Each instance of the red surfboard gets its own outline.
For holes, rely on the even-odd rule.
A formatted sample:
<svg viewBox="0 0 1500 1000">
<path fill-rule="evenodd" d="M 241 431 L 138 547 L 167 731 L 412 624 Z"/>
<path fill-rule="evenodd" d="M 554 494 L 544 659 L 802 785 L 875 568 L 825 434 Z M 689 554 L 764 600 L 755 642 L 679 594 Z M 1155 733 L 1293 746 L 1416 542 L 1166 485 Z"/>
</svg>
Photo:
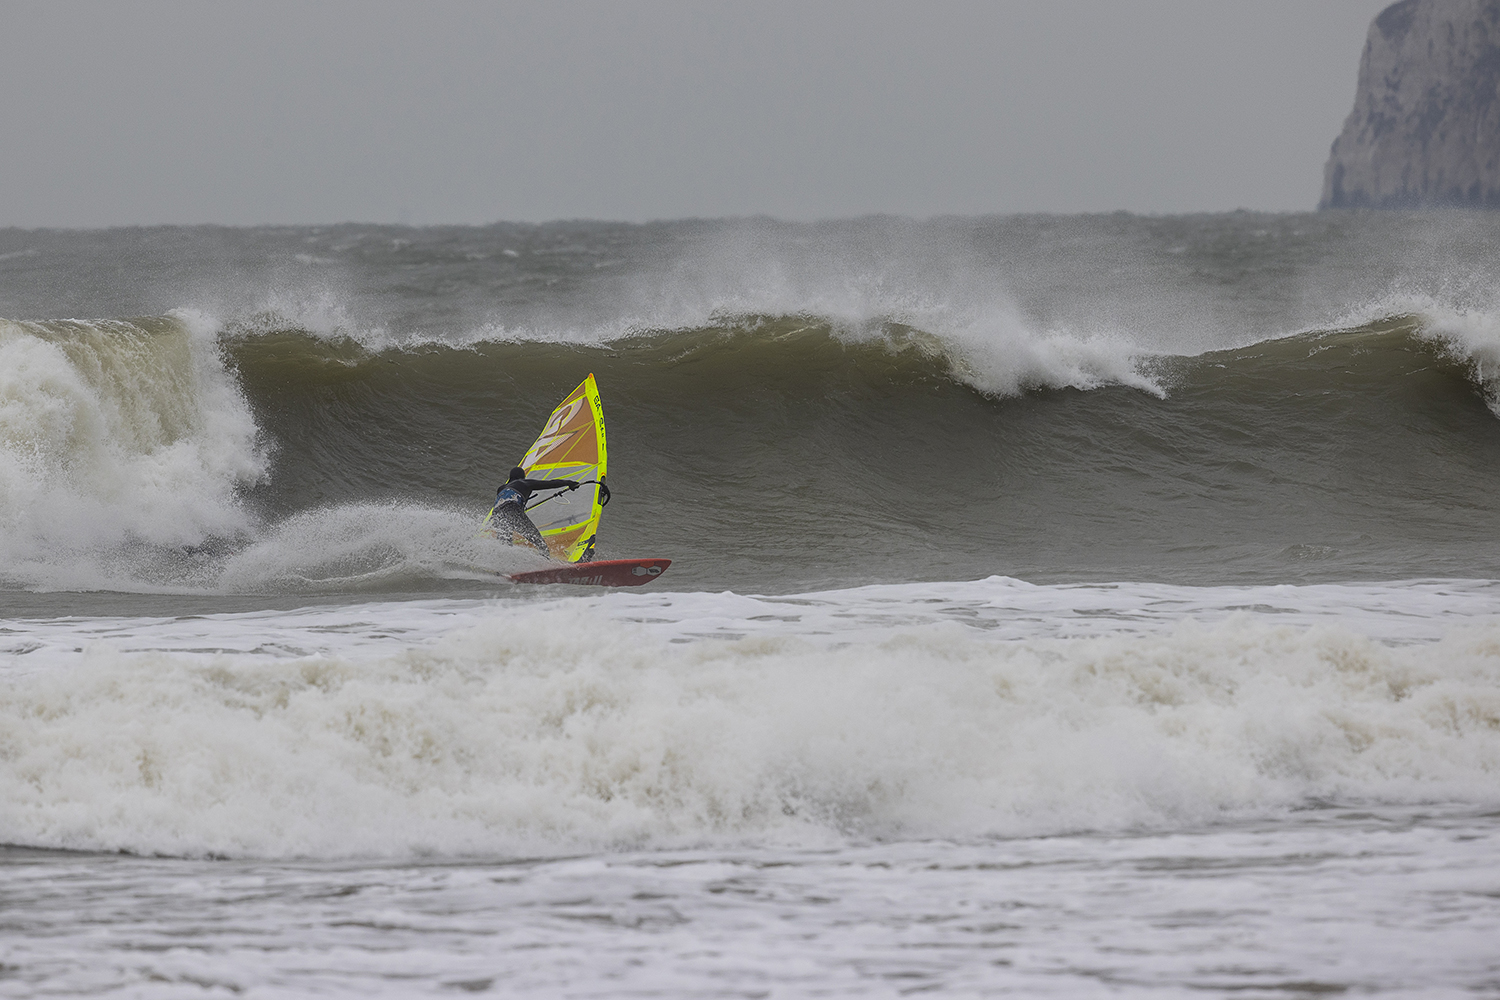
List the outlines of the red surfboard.
<svg viewBox="0 0 1500 1000">
<path fill-rule="evenodd" d="M 590 561 L 575 563 L 542 569 L 509 574 L 508 579 L 516 583 L 539 584 L 569 584 L 619 587 L 644 585 L 657 578 L 671 563 L 671 559 L 659 558 Z"/>
</svg>

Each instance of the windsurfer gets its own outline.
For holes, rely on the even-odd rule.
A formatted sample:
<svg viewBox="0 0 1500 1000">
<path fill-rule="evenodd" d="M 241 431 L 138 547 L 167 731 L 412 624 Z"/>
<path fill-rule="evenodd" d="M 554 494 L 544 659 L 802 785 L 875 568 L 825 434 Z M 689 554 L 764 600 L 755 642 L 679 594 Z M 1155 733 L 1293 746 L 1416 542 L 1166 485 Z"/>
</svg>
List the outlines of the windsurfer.
<svg viewBox="0 0 1500 1000">
<path fill-rule="evenodd" d="M 540 490 L 555 489 L 577 490 L 581 483 L 566 479 L 539 480 L 527 478 L 525 470 L 519 466 L 512 469 L 506 483 L 497 489 L 496 500 L 491 519 L 491 525 L 503 539 L 507 533 L 518 534 L 544 555 L 551 556 L 546 543 L 537 527 L 526 514 L 526 507 L 533 493 Z"/>
</svg>

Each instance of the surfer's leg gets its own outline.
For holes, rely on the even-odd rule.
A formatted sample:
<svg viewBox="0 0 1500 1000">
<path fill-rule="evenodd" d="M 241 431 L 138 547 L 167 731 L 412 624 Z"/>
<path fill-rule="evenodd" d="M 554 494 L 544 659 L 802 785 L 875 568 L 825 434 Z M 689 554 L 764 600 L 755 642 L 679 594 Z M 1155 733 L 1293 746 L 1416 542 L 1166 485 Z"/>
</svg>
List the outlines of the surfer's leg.
<svg viewBox="0 0 1500 1000">
<path fill-rule="evenodd" d="M 511 504 L 505 504 L 495 510 L 497 526 L 502 534 L 507 533 L 518 534 L 541 553 L 550 558 L 551 554 L 544 539 L 537 528 L 525 513 Z"/>
<path fill-rule="evenodd" d="M 544 539 L 534 524 L 526 517 L 524 527 L 520 532 L 526 540 L 542 554 L 550 558 L 551 553 Z"/>
</svg>

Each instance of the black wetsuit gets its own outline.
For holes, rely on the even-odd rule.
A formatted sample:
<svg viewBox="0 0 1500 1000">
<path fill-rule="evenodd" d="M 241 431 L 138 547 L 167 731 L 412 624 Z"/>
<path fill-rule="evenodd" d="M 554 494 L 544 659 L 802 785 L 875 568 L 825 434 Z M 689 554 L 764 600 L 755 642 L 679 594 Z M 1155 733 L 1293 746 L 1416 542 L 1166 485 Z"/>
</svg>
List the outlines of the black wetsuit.
<svg viewBox="0 0 1500 1000">
<path fill-rule="evenodd" d="M 544 555 L 551 554 L 544 539 L 535 525 L 526 514 L 526 507 L 533 493 L 540 490 L 577 488 L 578 483 L 565 479 L 544 480 L 516 479 L 508 482 L 497 490 L 496 504 L 492 513 L 492 523 L 503 539 L 507 531 L 521 536 Z"/>
</svg>

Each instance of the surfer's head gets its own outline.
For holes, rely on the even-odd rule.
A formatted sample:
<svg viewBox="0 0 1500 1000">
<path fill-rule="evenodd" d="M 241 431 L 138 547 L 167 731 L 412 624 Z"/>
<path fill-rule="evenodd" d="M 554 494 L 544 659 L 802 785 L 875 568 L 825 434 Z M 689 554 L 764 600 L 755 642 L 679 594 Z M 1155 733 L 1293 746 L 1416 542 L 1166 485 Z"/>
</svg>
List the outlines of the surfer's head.
<svg viewBox="0 0 1500 1000">
<path fill-rule="evenodd" d="M 524 469 L 518 466 L 511 469 L 507 482 L 526 478 L 526 473 Z"/>
</svg>

